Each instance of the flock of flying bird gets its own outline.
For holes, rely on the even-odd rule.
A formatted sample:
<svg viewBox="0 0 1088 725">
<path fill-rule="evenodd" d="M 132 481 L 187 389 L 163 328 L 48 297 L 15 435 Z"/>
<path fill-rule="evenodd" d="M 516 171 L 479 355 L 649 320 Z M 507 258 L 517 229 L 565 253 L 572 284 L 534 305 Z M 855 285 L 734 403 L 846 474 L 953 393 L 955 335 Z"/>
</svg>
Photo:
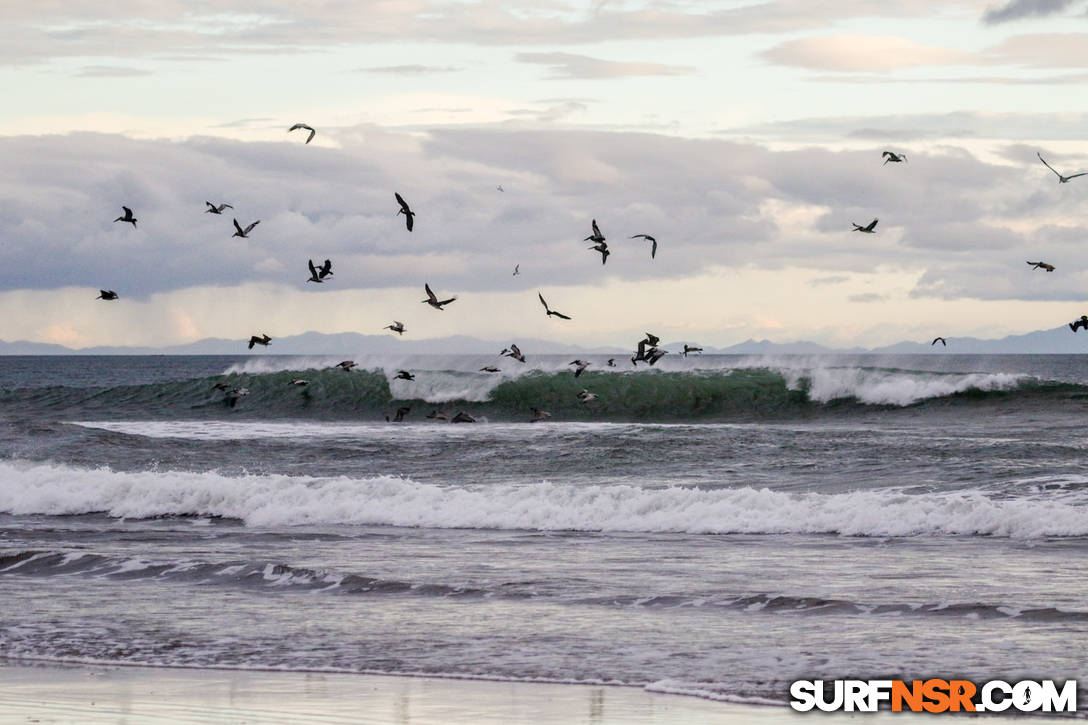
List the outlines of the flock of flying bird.
<svg viewBox="0 0 1088 725">
<path fill-rule="evenodd" d="M 661 338 L 647 332 L 645 337 L 638 342 L 630 361 L 634 366 L 643 361 L 652 366 L 669 352 L 658 347 Z M 592 233 L 583 240 L 594 243 L 588 249 L 600 253 L 603 266 L 612 252 L 595 219 L 591 219 Z M 305 282 L 322 283 L 333 274 L 331 260 L 326 258 L 320 267 L 310 258 L 308 265 L 310 276 Z M 461 410 L 451 417 L 439 408 L 425 417 L 456 423 L 474 423 L 477 419 Z M 245 387 L 230 387 L 221 381 L 212 389 L 224 391 L 227 404 L 234 407 L 238 400 L 250 392 Z M 412 232 L 416 213 L 398 192 L 393 193 L 399 207 L 396 216 L 404 215 L 407 232 Z M 458 299 L 456 295 L 441 301 L 426 282 L 424 287 L 427 298 L 421 301 L 439 311 Z M 246 238 L 261 221 L 254 221 L 243 228 L 235 217 L 233 237 Z M 498 353 L 522 363 L 526 363 L 526 357 L 515 343 Z M 1041 162 L 1058 177 L 1059 184 L 1087 174 L 1083 172 L 1065 176 L 1055 169 L 1037 152 Z M 541 293 L 537 294 L 547 316 L 570 321 L 569 316 L 551 308 Z M 882 152 L 883 164 L 907 162 L 906 154 L 887 151 Z M 250 336 L 247 348 L 252 349 L 255 345 L 268 346 L 273 338 L 264 333 Z M 628 239 L 642 239 L 651 243 L 651 259 L 655 259 L 659 244 L 654 236 L 640 232 Z M 232 205 L 226 203 L 214 204 L 207 200 L 205 213 L 222 215 L 225 209 L 234 209 Z M 874 234 L 879 220 L 875 218 L 865 226 L 852 222 L 853 231 Z M 124 213 L 113 222 L 131 223 L 136 228 L 137 220 L 132 209 L 122 206 Z M 577 358 L 568 365 L 574 366 L 574 376 L 579 377 L 592 363 Z M 401 422 L 410 412 L 410 406 L 397 408 L 393 417 L 385 416 L 388 422 Z M 310 132 L 305 142 L 309 144 L 317 133 L 307 124 L 295 123 L 287 131 L 306 130 Z M 1088 330 L 1088 315 L 1083 315 L 1068 326 L 1074 333 L 1079 329 Z M 532 407 L 530 423 L 546 420 L 551 414 Z M 584 389 L 576 395 L 583 404 L 597 399 L 598 395 Z M 1043 261 L 1027 262 L 1032 268 L 1053 272 L 1056 267 Z M 97 299 L 112 301 L 119 299 L 114 290 L 101 290 Z M 384 327 L 402 336 L 407 329 L 401 321 Z M 348 359 L 333 367 L 349 372 L 357 365 Z M 414 374 L 400 369 L 394 379 L 414 381 Z M 702 348 L 685 344 L 681 355 L 702 352 Z M 480 368 L 480 372 L 499 373 L 499 368 L 490 365 Z M 289 384 L 297 386 L 307 386 L 308 380 L 294 379 Z M 947 345 L 945 338 L 936 336 L 931 344 Z M 607 366 L 616 367 L 615 358 L 607 360 Z M 512 275 L 520 275 L 520 264 L 515 266 Z M 496 190 L 504 192 L 500 184 Z"/>
</svg>

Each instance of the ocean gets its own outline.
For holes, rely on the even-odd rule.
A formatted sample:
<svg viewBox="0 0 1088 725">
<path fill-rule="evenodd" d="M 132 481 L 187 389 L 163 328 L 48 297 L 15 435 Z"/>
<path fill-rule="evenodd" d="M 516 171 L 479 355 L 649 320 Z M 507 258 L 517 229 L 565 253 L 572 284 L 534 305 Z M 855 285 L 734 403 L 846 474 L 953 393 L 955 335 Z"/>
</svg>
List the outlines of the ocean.
<svg viewBox="0 0 1088 725">
<path fill-rule="evenodd" d="M 532 356 L 524 363 L 496 356 L 355 357 L 356 371 L 333 368 L 342 358 L 281 356 L 191 357 L 0 357 L 0 657 L 28 661 L 293 670 L 622 685 L 728 701 L 784 705 L 795 679 L 1088 679 L 1088 356 L 668 356 L 653 368 L 600 356 L 576 379 L 568 356 Z M 456 425 L 425 415 L 467 413 L 478 422 Z M 534 406 L 552 417 L 530 423 Z M 394 379 L 400 369 L 412 371 L 415 381 Z M 582 388 L 599 398 L 581 403 Z"/>
</svg>

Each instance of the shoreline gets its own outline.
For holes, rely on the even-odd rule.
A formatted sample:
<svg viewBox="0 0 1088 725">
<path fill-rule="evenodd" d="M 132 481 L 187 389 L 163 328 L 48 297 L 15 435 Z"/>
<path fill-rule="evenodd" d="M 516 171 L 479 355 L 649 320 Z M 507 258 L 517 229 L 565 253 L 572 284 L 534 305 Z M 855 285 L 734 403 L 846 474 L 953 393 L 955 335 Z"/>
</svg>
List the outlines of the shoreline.
<svg viewBox="0 0 1088 725">
<path fill-rule="evenodd" d="M 859 713 L 797 713 L 786 706 L 735 703 L 686 695 L 655 692 L 642 687 L 613 684 L 566 684 L 421 675 L 361 674 L 330 672 L 74 663 L 0 658 L 0 722 L 81 723 L 270 723 L 281 722 L 434 725 L 461 723 L 484 725 L 504 723 L 624 725 L 663 725 L 669 723 L 784 725 L 790 723 L 855 721 Z M 933 715 L 885 712 L 859 715 L 892 723 L 932 723 Z M 986 722 L 1052 721 L 1053 718 L 986 716 Z"/>
</svg>

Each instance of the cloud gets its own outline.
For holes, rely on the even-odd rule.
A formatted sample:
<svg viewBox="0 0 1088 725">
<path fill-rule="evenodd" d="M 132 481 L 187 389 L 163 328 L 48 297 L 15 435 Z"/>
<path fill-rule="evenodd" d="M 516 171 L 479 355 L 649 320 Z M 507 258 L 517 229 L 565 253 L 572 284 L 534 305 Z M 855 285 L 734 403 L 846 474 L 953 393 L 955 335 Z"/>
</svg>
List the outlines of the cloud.
<svg viewBox="0 0 1088 725">
<path fill-rule="evenodd" d="M 79 77 L 129 77 L 149 75 L 152 73 L 149 70 L 126 67 L 94 65 L 81 68 L 75 75 Z"/>
<path fill-rule="evenodd" d="M 462 69 L 454 66 L 436 66 L 414 65 L 398 65 L 396 66 L 371 67 L 355 69 L 359 72 L 410 76 L 437 73 L 456 72 Z"/>
<path fill-rule="evenodd" d="M 764 58 L 777 64 L 820 70 L 855 72 L 860 71 L 883 72 L 924 65 L 940 65 L 962 62 L 969 58 L 969 53 L 919 44 L 904 38 L 889 36 L 845 35 L 832 35 L 789 40 L 761 53 Z"/>
<path fill-rule="evenodd" d="M 1088 33 L 1040 33 L 1013 36 L 983 52 L 984 59 L 991 63 L 1014 64 L 1028 67 L 1045 68 L 1088 68 L 1088 54 L 1084 51 L 1088 42 Z"/>
<path fill-rule="evenodd" d="M 886 295 L 875 293 L 861 293 L 848 296 L 848 301 L 855 303 L 863 303 L 861 304 L 887 301 L 890 298 Z"/>
<path fill-rule="evenodd" d="M 1075 0 L 1011 0 L 1004 5 L 988 9 L 983 16 L 983 22 L 990 24 L 996 24 L 1031 17 L 1039 17 L 1057 13 L 1074 4 Z"/>
<path fill-rule="evenodd" d="M 1054 113 L 957 111 L 948 113 L 878 114 L 866 116 L 841 116 L 811 117 L 724 129 L 720 134 L 783 138 L 828 139 L 858 138 L 883 141 L 943 138 L 983 138 L 1017 140 L 1082 140 L 1088 120 L 1088 113 Z"/>
<path fill-rule="evenodd" d="M 694 73 L 695 67 L 642 62 L 623 62 L 604 60 L 582 55 L 566 53 L 518 53 L 515 58 L 518 62 L 545 65 L 550 67 L 551 73 L 548 77 L 552 79 L 609 79 L 640 76 L 680 75 Z"/>
</svg>

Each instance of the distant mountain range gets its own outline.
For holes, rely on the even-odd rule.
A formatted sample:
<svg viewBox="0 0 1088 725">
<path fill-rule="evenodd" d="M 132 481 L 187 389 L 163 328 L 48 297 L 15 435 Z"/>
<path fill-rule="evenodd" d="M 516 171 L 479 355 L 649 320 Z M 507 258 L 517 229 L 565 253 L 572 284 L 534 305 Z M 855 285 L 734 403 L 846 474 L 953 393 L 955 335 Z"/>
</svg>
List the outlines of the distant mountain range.
<svg viewBox="0 0 1088 725">
<path fill-rule="evenodd" d="M 302 355 L 407 354 L 480 354 L 497 353 L 508 342 L 494 342 L 466 336 L 456 336 L 426 340 L 401 339 L 388 335 L 366 335 L 350 332 L 331 334 L 307 332 L 302 334 L 275 339 L 270 347 L 256 347 L 249 352 L 245 340 L 209 338 L 182 345 L 162 347 L 113 347 L 103 346 L 75 349 L 55 344 L 20 341 L 10 342 L 0 341 L 0 355 L 235 355 L 249 353 L 258 355 L 279 354 Z M 833 348 L 807 341 L 784 343 L 750 340 L 723 348 L 701 345 L 708 354 L 777 355 L 855 354 L 1075 354 L 1088 352 L 1088 333 L 1073 334 L 1066 325 L 1056 328 L 996 339 L 981 339 L 969 337 L 949 337 L 947 346 L 905 341 L 877 348 Z M 627 351 L 619 347 L 603 347 L 589 348 L 545 340 L 517 339 L 518 346 L 539 354 L 623 354 Z M 694 341 L 675 341 L 664 345 L 664 349 L 679 350 L 685 343 L 697 345 Z"/>
</svg>

